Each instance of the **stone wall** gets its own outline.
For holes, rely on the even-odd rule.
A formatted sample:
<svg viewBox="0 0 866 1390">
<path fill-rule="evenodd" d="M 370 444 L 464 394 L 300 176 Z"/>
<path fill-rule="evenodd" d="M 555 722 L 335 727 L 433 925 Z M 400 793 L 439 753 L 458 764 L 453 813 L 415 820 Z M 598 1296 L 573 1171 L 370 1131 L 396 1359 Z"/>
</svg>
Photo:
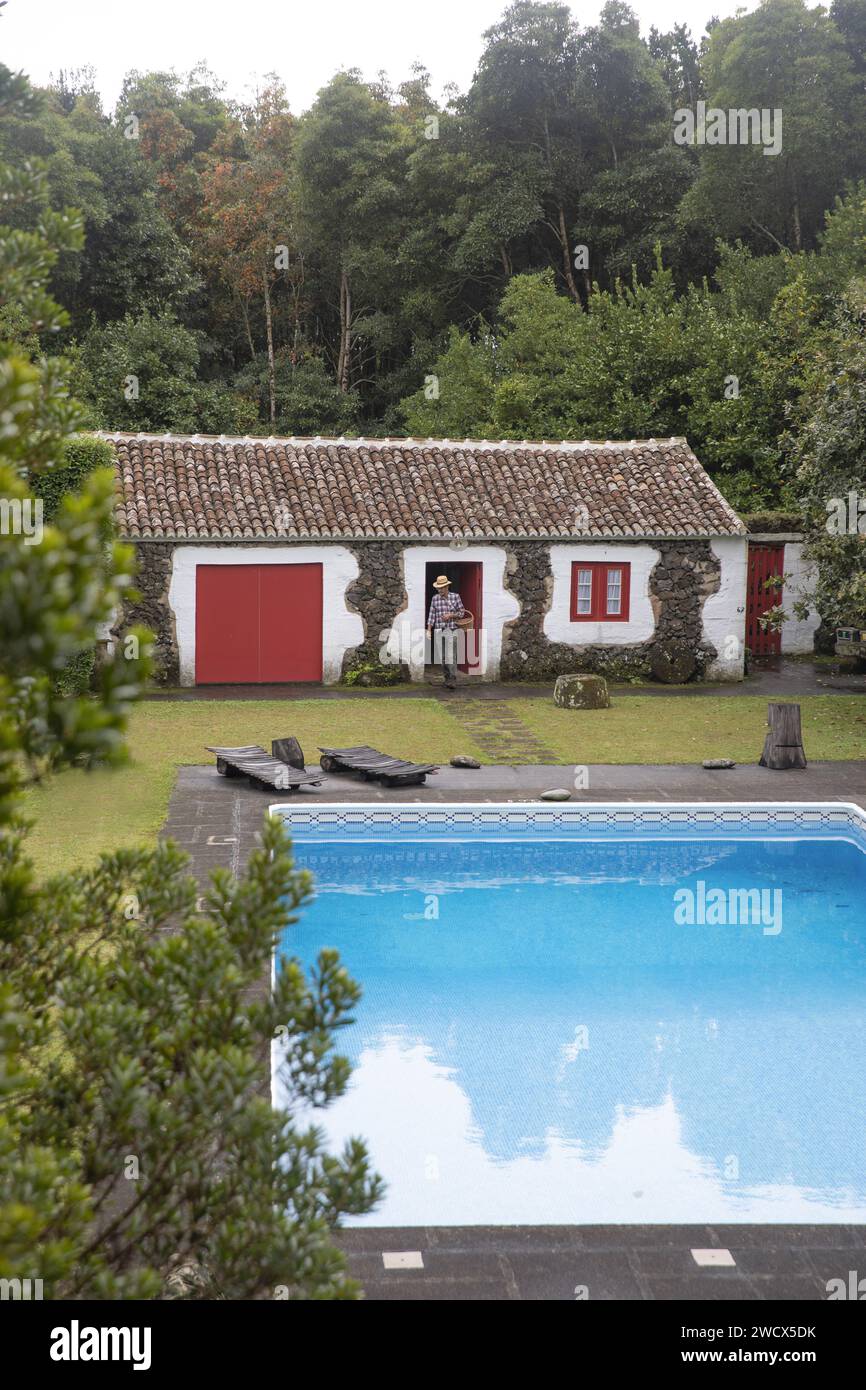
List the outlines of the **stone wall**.
<svg viewBox="0 0 866 1390">
<path fill-rule="evenodd" d="M 550 641 L 542 628 L 550 604 L 553 586 L 549 543 L 536 540 L 511 544 L 505 582 L 521 605 L 520 615 L 504 629 L 501 679 L 548 681 L 561 674 L 578 670 L 602 674 L 617 680 L 651 676 L 653 654 L 659 647 L 684 644 L 694 652 L 698 679 L 717 653 L 702 638 L 702 611 L 704 600 L 718 588 L 721 567 L 707 540 L 680 541 L 652 543 L 660 555 L 650 575 L 650 598 L 655 619 L 655 630 L 648 640 L 630 645 L 582 646 Z"/>
<path fill-rule="evenodd" d="M 577 670 L 595 672 L 617 679 L 650 676 L 654 650 L 665 643 L 687 644 L 695 654 L 698 678 L 717 654 L 702 638 L 702 610 L 705 599 L 719 588 L 720 565 L 707 540 L 680 541 L 652 543 L 661 555 L 650 575 L 650 598 L 657 627 L 649 640 L 629 645 L 579 646 L 551 641 L 542 630 L 553 589 L 549 543 L 540 540 L 510 543 L 504 583 L 520 604 L 519 615 L 504 625 L 500 674 L 502 680 L 550 681 L 560 674 Z M 364 621 L 364 641 L 344 652 L 343 672 L 357 664 L 378 661 L 384 633 L 407 605 L 402 560 L 405 543 L 394 540 L 357 543 L 350 548 L 359 565 L 359 575 L 346 589 L 346 605 Z M 150 542 L 137 545 L 139 601 L 125 605 L 123 616 L 113 630 L 115 636 L 136 622 L 154 631 L 158 681 L 172 686 L 180 681 L 175 618 L 168 601 L 174 542 Z"/>
<path fill-rule="evenodd" d="M 346 603 L 350 610 L 360 615 L 364 624 L 364 639 L 362 643 L 346 651 L 343 660 L 343 673 L 353 666 L 369 662 L 378 662 L 381 648 L 395 618 L 406 606 L 407 596 L 404 585 L 402 562 L 403 543 L 396 541 L 370 541 L 350 547 L 359 567 L 358 578 L 349 585 L 346 594 Z"/>
<path fill-rule="evenodd" d="M 171 576 L 174 542 L 154 542 L 136 545 L 137 571 L 134 583 L 140 595 L 139 601 L 125 603 L 122 615 L 112 630 L 112 636 L 117 637 L 133 624 L 142 624 L 154 632 L 155 679 L 161 684 L 174 685 L 179 684 L 179 666 L 175 619 L 168 602 L 168 592 Z"/>
</svg>

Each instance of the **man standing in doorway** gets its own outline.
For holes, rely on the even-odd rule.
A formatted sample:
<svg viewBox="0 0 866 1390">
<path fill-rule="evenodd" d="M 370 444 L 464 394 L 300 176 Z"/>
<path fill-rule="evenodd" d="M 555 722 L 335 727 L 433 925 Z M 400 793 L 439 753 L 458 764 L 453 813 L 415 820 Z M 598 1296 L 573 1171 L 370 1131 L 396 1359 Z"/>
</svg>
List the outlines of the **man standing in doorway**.
<svg viewBox="0 0 866 1390">
<path fill-rule="evenodd" d="M 437 642 L 440 648 L 445 688 L 456 689 L 456 631 L 455 620 L 461 618 L 466 611 L 459 594 L 451 591 L 450 580 L 444 575 L 439 575 L 433 585 L 435 592 L 432 598 L 427 623 L 427 638 L 433 638 L 433 662 L 438 658 Z"/>
</svg>

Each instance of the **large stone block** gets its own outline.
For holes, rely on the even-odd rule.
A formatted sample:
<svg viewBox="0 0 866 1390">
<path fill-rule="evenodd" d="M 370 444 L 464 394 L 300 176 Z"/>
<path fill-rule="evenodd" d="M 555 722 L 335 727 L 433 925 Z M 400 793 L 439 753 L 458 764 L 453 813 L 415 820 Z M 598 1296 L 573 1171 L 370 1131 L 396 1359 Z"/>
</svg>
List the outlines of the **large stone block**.
<svg viewBox="0 0 866 1390">
<path fill-rule="evenodd" d="M 606 680 L 601 676 L 583 673 L 573 673 L 558 676 L 554 689 L 554 703 L 561 708 L 574 709 L 601 709 L 610 707 L 610 698 Z"/>
<path fill-rule="evenodd" d="M 671 684 L 683 684 L 689 681 L 695 673 L 697 662 L 696 652 L 686 641 L 668 640 L 656 643 L 653 652 L 651 664 L 653 678 L 659 682 Z"/>
</svg>

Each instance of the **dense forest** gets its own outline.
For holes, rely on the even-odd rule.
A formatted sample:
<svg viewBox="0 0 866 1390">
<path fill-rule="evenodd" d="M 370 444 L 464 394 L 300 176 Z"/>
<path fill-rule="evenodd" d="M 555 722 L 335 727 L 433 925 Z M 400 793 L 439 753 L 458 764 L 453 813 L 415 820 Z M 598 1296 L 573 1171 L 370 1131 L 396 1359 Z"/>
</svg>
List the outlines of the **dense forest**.
<svg viewBox="0 0 866 1390">
<path fill-rule="evenodd" d="M 437 104 L 422 66 L 398 86 L 340 71 L 301 115 L 276 78 L 247 107 L 230 100 L 211 72 L 129 72 L 116 111 L 103 111 L 92 72 L 64 72 L 32 102 L 0 112 L 0 163 L 38 172 L 42 206 L 9 206 L 3 220 L 25 232 L 66 207 L 84 212 L 84 244 L 58 254 L 50 291 L 70 311 L 67 327 L 42 337 L 2 307 L 1 332 L 29 352 L 63 353 L 73 362 L 73 386 L 92 427 L 236 434 L 337 434 L 580 439 L 685 434 L 735 506 L 784 507 L 815 486 L 815 440 L 824 441 L 842 369 L 862 391 L 866 250 L 866 0 L 834 0 L 829 10 L 797 0 L 766 0 L 752 13 L 711 23 L 698 41 L 683 24 L 641 37 L 635 13 L 620 0 L 605 4 L 597 24 L 580 28 L 564 3 L 518 0 L 485 35 L 472 85 Z M 675 114 L 702 101 L 710 108 L 779 111 L 779 150 L 744 144 L 677 143 Z"/>
</svg>

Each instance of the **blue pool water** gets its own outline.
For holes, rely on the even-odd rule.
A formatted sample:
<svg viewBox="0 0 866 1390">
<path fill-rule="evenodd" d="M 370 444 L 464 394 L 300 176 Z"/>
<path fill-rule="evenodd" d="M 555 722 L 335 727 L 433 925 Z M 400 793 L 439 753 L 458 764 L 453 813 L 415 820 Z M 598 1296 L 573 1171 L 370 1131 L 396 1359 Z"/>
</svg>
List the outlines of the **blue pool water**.
<svg viewBox="0 0 866 1390">
<path fill-rule="evenodd" d="M 866 853 L 846 840 L 697 838 L 602 841 L 509 837 L 456 841 L 392 835 L 385 839 L 297 843 L 296 858 L 316 876 L 316 898 L 286 935 L 282 949 L 309 965 L 323 946 L 335 947 L 365 992 L 354 1023 L 338 1040 L 355 1068 L 349 1090 L 335 1105 L 312 1116 L 336 1147 L 352 1134 L 363 1135 L 389 1192 L 367 1223 L 383 1225 L 701 1221 L 866 1222 Z M 765 912 L 729 899 L 730 888 L 758 890 Z M 725 890 L 722 922 L 705 907 L 716 889 Z"/>
</svg>

